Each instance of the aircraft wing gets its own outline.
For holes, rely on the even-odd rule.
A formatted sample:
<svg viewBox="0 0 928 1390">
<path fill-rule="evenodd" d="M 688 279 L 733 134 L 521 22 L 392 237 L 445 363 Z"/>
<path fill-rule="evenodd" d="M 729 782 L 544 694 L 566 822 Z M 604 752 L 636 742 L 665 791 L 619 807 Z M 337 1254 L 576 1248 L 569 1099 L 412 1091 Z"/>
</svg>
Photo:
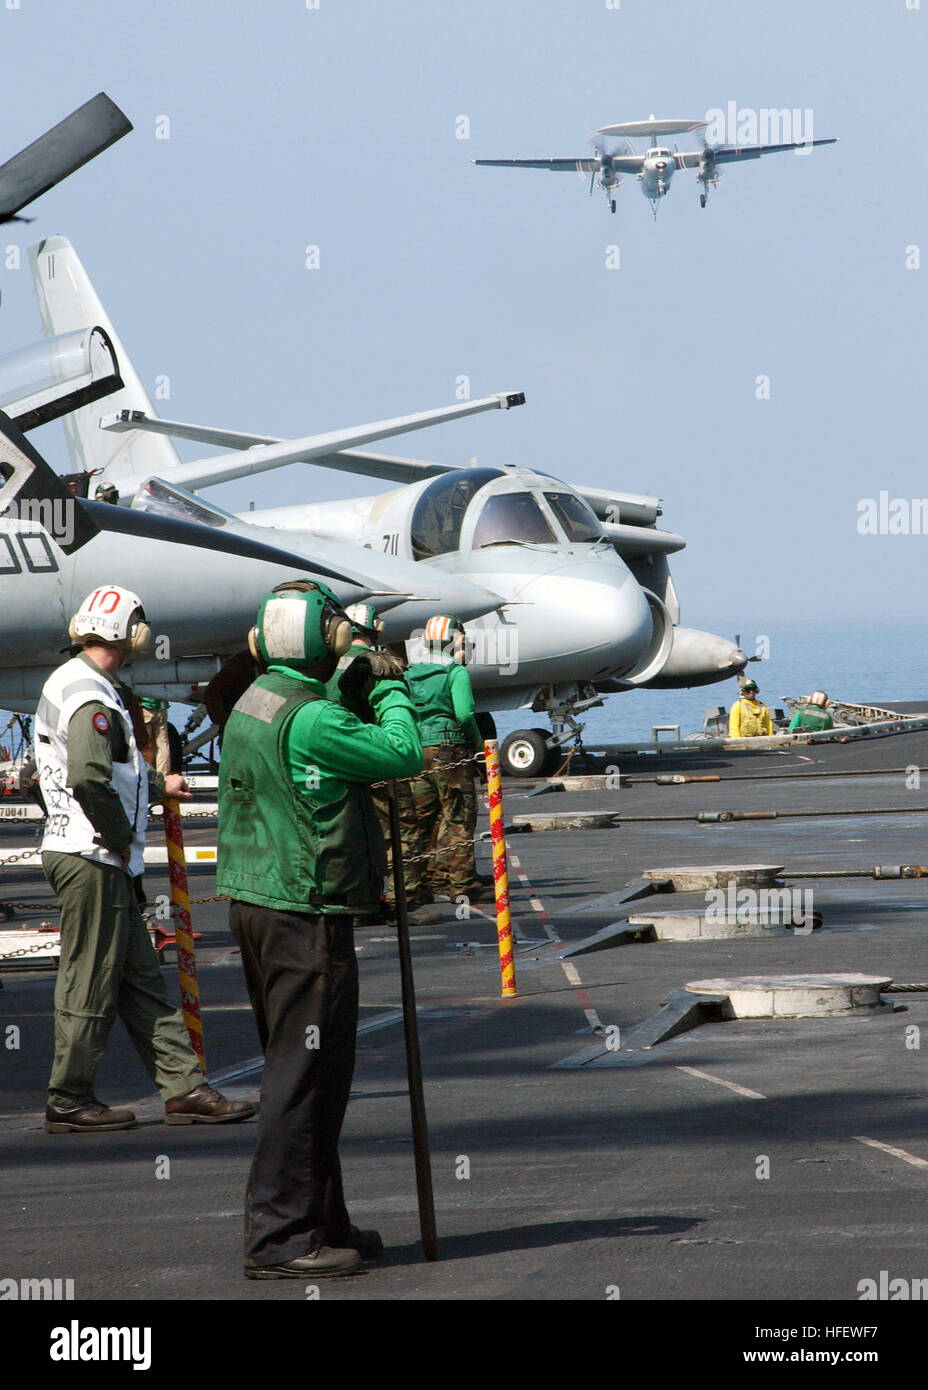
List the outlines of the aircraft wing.
<svg viewBox="0 0 928 1390">
<path fill-rule="evenodd" d="M 169 476 L 171 481 L 191 489 L 213 485 L 297 462 L 312 462 L 346 448 L 494 409 L 507 409 L 524 404 L 524 394 L 509 392 L 453 406 L 293 440 L 270 440 L 265 436 L 254 436 L 151 418 L 143 412 L 123 411 L 113 418 L 100 422 L 105 430 L 139 430 L 176 435 L 246 451 L 247 459 L 222 455 L 172 467 Z"/>
<path fill-rule="evenodd" d="M 47 191 L 132 130 L 132 124 L 106 94 L 101 92 L 0 167 L 0 223 L 10 221 L 19 210 Z"/>
<path fill-rule="evenodd" d="M 554 172 L 564 171 L 568 172 L 591 173 L 597 171 L 601 166 L 601 160 L 597 157 L 579 157 L 571 159 L 552 158 L 544 159 L 503 159 L 499 160 L 475 159 L 471 161 L 474 165 L 501 167 L 519 167 L 544 169 Z"/>
<path fill-rule="evenodd" d="M 755 159 L 769 153 L 792 151 L 838 142 L 836 137 L 806 141 L 756 146 L 707 148 L 696 152 L 677 153 L 675 157 L 680 167 L 688 169 L 699 167 L 700 162 L 708 156 L 717 164 Z"/>
</svg>

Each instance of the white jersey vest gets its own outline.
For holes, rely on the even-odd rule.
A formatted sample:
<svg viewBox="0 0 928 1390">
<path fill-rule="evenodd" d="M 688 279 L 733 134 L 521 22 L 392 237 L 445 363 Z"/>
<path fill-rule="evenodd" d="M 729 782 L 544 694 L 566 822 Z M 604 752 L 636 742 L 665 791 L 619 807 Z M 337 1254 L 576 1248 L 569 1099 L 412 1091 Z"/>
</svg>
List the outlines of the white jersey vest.
<svg viewBox="0 0 928 1390">
<path fill-rule="evenodd" d="M 118 693 L 103 671 L 98 671 L 77 657 L 57 669 L 44 685 L 34 720 L 34 750 L 40 788 L 49 812 L 42 843 L 42 851 L 71 853 L 119 867 L 122 860 L 103 846 L 68 785 L 68 725 L 75 712 L 89 702 L 103 703 L 123 724 L 130 753 L 126 763 L 114 762 L 110 785 L 117 792 L 133 833 L 129 871 L 134 877 L 144 872 L 143 852 L 148 813 L 148 774 L 136 743 L 130 715 Z"/>
</svg>

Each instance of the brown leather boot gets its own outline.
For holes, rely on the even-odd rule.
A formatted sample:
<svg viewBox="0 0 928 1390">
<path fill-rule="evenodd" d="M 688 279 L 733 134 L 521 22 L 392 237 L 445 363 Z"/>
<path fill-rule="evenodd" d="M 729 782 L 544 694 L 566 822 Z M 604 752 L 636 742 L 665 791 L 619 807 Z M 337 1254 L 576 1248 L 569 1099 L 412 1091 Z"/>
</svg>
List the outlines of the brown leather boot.
<svg viewBox="0 0 928 1390">
<path fill-rule="evenodd" d="M 105 1132 L 127 1129 L 136 1125 L 136 1118 L 133 1112 L 123 1109 L 112 1109 L 94 1100 L 71 1106 L 66 1106 L 48 1101 L 44 1129 L 49 1133 L 78 1132 Z"/>
<path fill-rule="evenodd" d="M 204 1083 L 185 1094 L 168 1100 L 165 1105 L 165 1124 L 172 1125 L 202 1123 L 213 1124 L 234 1122 L 246 1119 L 255 1114 L 254 1105 L 243 1101 L 229 1101 L 218 1092 Z"/>
</svg>

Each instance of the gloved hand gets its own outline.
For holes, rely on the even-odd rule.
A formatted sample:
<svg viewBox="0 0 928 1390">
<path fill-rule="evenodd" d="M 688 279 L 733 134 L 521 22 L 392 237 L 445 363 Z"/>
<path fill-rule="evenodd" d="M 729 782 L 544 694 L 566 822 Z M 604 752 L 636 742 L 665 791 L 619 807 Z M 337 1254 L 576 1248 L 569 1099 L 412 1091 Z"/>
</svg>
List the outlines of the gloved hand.
<svg viewBox="0 0 928 1390">
<path fill-rule="evenodd" d="M 401 679 L 403 672 L 402 663 L 392 654 L 385 652 L 370 651 L 355 658 L 347 668 L 339 681 L 339 690 L 347 703 L 358 702 L 364 699 L 380 679 Z"/>
</svg>

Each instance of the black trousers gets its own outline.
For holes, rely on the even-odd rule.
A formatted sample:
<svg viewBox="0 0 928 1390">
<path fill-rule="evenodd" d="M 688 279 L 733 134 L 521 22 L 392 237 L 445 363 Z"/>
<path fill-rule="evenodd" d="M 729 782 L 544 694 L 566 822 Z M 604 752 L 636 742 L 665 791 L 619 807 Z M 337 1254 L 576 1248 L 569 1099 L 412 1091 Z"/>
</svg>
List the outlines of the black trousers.
<svg viewBox="0 0 928 1390">
<path fill-rule="evenodd" d="M 229 923 L 241 950 L 244 972 L 265 1059 L 256 1150 L 247 1185 L 245 1211 L 245 1263 L 254 1266 L 277 1264 L 302 1256 L 320 1244 L 342 1249 L 348 1244 L 350 1224 L 343 1193 L 338 1144 L 353 1076 L 358 1015 L 358 972 L 351 916 L 309 916 L 233 901 Z"/>
</svg>

